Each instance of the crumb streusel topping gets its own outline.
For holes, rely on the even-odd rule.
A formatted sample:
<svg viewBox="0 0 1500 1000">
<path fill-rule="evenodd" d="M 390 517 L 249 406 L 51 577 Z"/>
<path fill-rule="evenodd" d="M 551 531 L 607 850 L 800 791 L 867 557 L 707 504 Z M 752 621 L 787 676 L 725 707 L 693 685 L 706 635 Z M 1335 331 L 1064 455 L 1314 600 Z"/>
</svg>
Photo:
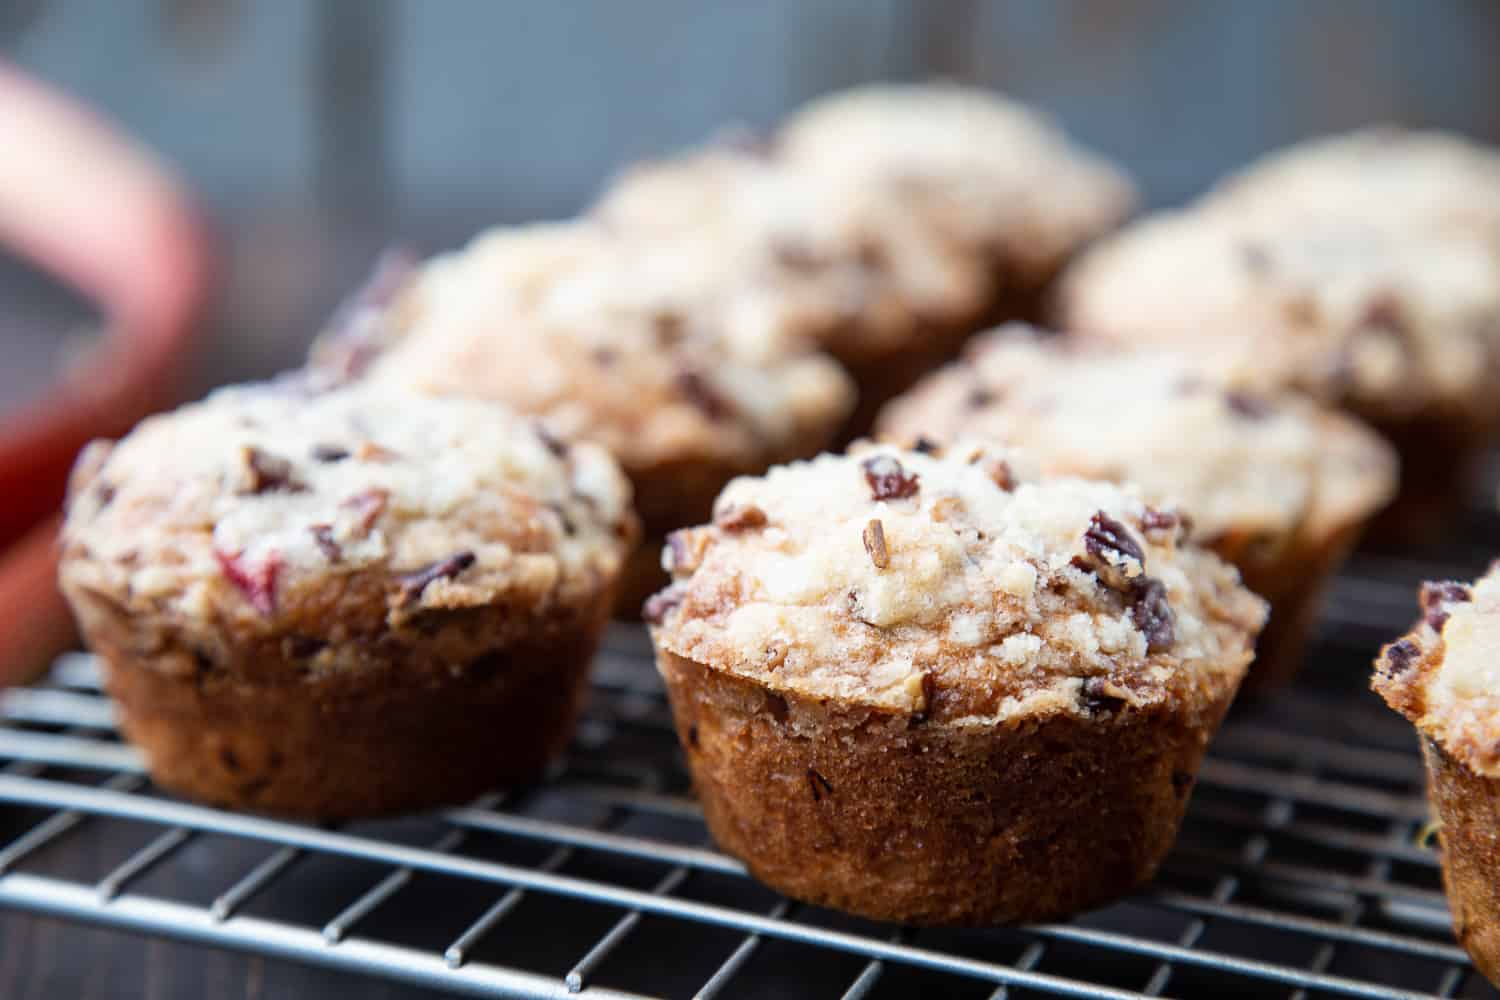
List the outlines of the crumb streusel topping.
<svg viewBox="0 0 1500 1000">
<path fill-rule="evenodd" d="M 1437 742 L 1448 754 L 1480 774 L 1500 778 L 1500 562 L 1471 586 L 1453 581 L 1424 584 L 1419 595 L 1423 616 L 1405 637 L 1386 646 L 1377 660 L 1373 686 L 1390 706 L 1409 718 L 1423 734 Z"/>
<path fill-rule="evenodd" d="M 272 632 L 281 614 L 347 577 L 372 574 L 388 578 L 387 599 L 393 624 L 425 609 L 479 606 L 503 599 L 543 603 L 594 591 L 615 576 L 636 533 L 628 486 L 612 459 L 596 445 L 560 443 L 534 422 L 478 401 L 432 399 L 369 383 L 319 393 L 301 379 L 218 390 L 204 400 L 146 420 L 117 444 L 91 444 L 75 468 L 63 533 L 62 582 L 65 590 L 89 591 L 115 604 L 149 613 L 208 621 L 237 621 Z"/>
<path fill-rule="evenodd" d="M 421 268 L 402 299 L 388 346 L 370 368 L 368 377 L 432 393 L 493 399 L 540 418 L 559 436 L 604 444 L 629 470 L 700 458 L 750 468 L 829 439 L 853 405 L 853 384 L 833 360 L 806 348 L 792 307 L 765 288 L 722 281 L 713 253 L 686 245 L 618 240 L 591 223 L 561 223 L 499 229 L 482 234 L 461 251 L 432 259 Z"/>
<path fill-rule="evenodd" d="M 1047 473 L 1136 483 L 1149 495 L 1191 511 L 1195 537 L 1208 544 L 1228 534 L 1258 536 L 1275 543 L 1305 530 L 1321 532 L 1369 517 L 1393 496 L 1396 483 L 1395 455 L 1379 437 L 1356 422 L 1289 393 L 1259 394 L 1222 387 L 1204 374 L 1204 366 L 1186 353 L 1158 350 L 1123 352 L 1045 336 L 1030 327 L 1012 323 L 970 342 L 963 359 L 932 376 L 886 408 L 877 427 L 893 440 L 948 440 L 961 435 L 978 436 L 1022 447 L 1038 458 Z"/>
<path fill-rule="evenodd" d="M 740 275 L 777 290 L 778 294 L 797 303 L 813 339 L 842 358 L 858 359 L 878 354 L 921 334 L 924 322 L 951 323 L 968 321 L 982 314 L 994 293 L 993 278 L 980 263 L 945 242 L 926 219 L 886 192 L 788 165 L 775 155 L 724 146 L 708 146 L 676 158 L 641 164 L 624 173 L 605 192 L 592 212 L 605 226 L 624 235 L 687 238 L 713 248 L 714 257 L 729 261 Z"/>
<path fill-rule="evenodd" d="M 1026 457 L 995 445 L 959 442 L 946 449 L 857 444 L 847 455 L 826 455 L 733 481 L 718 498 L 714 523 L 674 533 L 662 558 L 675 581 L 645 608 L 658 648 L 783 689 L 946 719 L 995 719 L 1033 713 L 1093 713 L 1187 697 L 1210 678 L 1242 675 L 1265 615 L 1265 604 L 1243 587 L 1234 569 L 1186 540 L 1178 511 L 1150 507 L 1131 488 L 1076 479 L 1033 479 Z"/>
<path fill-rule="evenodd" d="M 1319 398 L 1393 416 L 1446 407 L 1493 417 L 1500 399 L 1493 390 L 1500 367 L 1500 256 L 1479 240 L 1458 234 L 1398 233 L 1344 221 L 1252 226 L 1213 213 L 1166 213 L 1130 227 L 1089 251 L 1065 276 L 1060 301 L 1066 330 L 1133 346 L 1166 345 L 1197 351 L 1235 380 L 1251 386 L 1300 388 Z"/>
<path fill-rule="evenodd" d="M 815 100 L 792 117 L 778 135 L 777 149 L 790 164 L 856 188 L 872 186 L 910 204 L 947 239 L 972 252 L 999 254 L 1027 279 L 1043 277 L 1080 244 L 1115 225 L 1129 213 L 1135 202 L 1134 186 L 1121 171 L 1075 144 L 1045 117 L 994 93 L 947 84 L 884 84 L 853 89 Z"/>
<path fill-rule="evenodd" d="M 1466 232 L 1492 241 L 1500 237 L 1500 152 L 1456 134 L 1384 125 L 1313 139 L 1270 154 L 1224 179 L 1201 201 L 1206 209 L 1260 219 L 1275 218 L 1302 225 L 1311 220 L 1335 218 L 1402 230 L 1423 229 Z"/>
</svg>

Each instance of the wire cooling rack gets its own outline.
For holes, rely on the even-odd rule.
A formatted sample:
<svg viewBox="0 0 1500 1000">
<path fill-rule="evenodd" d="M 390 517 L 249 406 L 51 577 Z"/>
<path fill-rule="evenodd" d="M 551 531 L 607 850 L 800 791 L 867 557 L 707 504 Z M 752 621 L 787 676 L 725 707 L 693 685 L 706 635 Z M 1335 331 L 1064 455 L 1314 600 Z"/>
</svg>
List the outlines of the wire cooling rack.
<svg viewBox="0 0 1500 1000">
<path fill-rule="evenodd" d="M 1371 655 L 1412 618 L 1418 579 L 1474 576 L 1500 547 L 1500 520 L 1475 514 L 1461 533 L 1468 545 L 1427 560 L 1359 556 L 1332 588 L 1327 613 L 1297 689 L 1233 712 L 1203 768 L 1180 840 L 1152 886 L 1123 902 L 1063 924 L 982 931 L 897 928 L 790 902 L 752 881 L 738 862 L 713 850 L 690 791 L 643 630 L 616 627 L 597 666 L 591 707 L 570 752 L 537 787 L 493 794 L 445 814 L 324 829 L 227 813 L 171 800 L 152 789 L 134 750 L 120 742 L 91 657 L 65 656 L 41 685 L 0 695 L 0 907 L 319 965 L 461 994 L 515 997 L 1215 997 L 1498 997 L 1452 940 L 1434 852 L 1418 843 L 1426 813 L 1412 731 L 1365 690 Z"/>
</svg>

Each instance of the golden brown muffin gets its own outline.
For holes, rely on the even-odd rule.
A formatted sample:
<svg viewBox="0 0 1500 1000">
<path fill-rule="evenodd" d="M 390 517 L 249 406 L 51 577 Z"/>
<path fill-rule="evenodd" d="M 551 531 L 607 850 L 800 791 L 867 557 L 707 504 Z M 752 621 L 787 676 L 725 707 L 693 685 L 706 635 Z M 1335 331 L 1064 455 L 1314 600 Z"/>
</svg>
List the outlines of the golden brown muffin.
<svg viewBox="0 0 1500 1000">
<path fill-rule="evenodd" d="M 1016 453 L 958 442 L 947 453 L 865 445 L 732 482 L 716 502 L 714 523 L 671 535 L 665 557 L 675 581 L 646 605 L 659 664 L 709 827 L 722 848 L 742 858 L 757 877 L 793 897 L 875 918 L 923 924 L 981 924 L 1052 919 L 1105 903 L 1149 878 L 1174 839 L 1201 757 L 1246 670 L 1266 610 L 1220 559 L 1182 539 L 1180 518 L 1113 484 L 1070 479 L 1032 481 Z"/>
<path fill-rule="evenodd" d="M 792 304 L 798 334 L 836 358 L 851 373 L 859 390 L 859 405 L 849 423 L 853 433 L 866 429 L 879 405 L 956 352 L 962 341 L 994 308 L 996 288 L 980 262 L 944 241 L 925 220 L 882 191 L 811 171 L 791 169 L 769 151 L 717 144 L 675 158 L 642 164 L 627 170 L 608 187 L 591 213 L 604 226 L 630 240 L 685 240 L 708 247 L 705 255 L 731 269 L 738 279 L 772 291 L 779 301 Z"/>
<path fill-rule="evenodd" d="M 1132 226 L 1089 251 L 1064 277 L 1060 292 L 1061 325 L 1071 333 L 1130 347 L 1166 347 L 1193 352 L 1235 384 L 1251 389 L 1295 388 L 1361 418 L 1395 445 L 1403 467 L 1399 497 L 1377 521 L 1371 533 L 1383 542 L 1422 540 L 1436 533 L 1452 510 L 1468 498 L 1478 458 L 1500 417 L 1500 257 L 1478 238 L 1454 232 L 1401 231 L 1347 220 L 1251 221 L 1221 213 L 1165 213 Z"/>
<path fill-rule="evenodd" d="M 777 152 L 795 169 L 819 174 L 832 182 L 905 206 L 966 256 L 983 261 L 1001 293 L 989 319 L 1037 319 L 1042 293 L 1067 259 L 1085 243 L 1120 224 L 1138 200 L 1133 184 L 1122 170 L 1076 144 L 1044 115 L 993 92 L 946 83 L 869 85 L 821 97 L 797 112 L 777 134 Z"/>
<path fill-rule="evenodd" d="M 557 438 L 590 440 L 610 450 L 630 478 L 647 539 L 622 580 L 620 612 L 634 618 L 643 599 L 666 582 L 658 558 L 666 532 L 707 518 L 714 496 L 732 477 L 816 453 L 833 439 L 853 405 L 853 387 L 834 361 L 806 347 L 796 304 L 770 288 L 726 271 L 713 251 L 677 241 L 618 238 L 597 225 L 581 221 L 489 230 L 459 252 L 435 258 L 420 267 L 385 312 L 351 331 L 326 337 L 314 351 L 314 364 L 340 366 L 354 342 L 362 376 L 431 394 L 493 400 L 538 418 Z"/>
<path fill-rule="evenodd" d="M 1385 647 L 1376 661 L 1372 687 L 1419 731 L 1428 772 L 1428 798 L 1438 827 L 1444 881 L 1456 936 L 1488 979 L 1500 985 L 1500 854 L 1496 850 L 1496 836 L 1500 826 L 1500 563 L 1472 586 L 1451 581 L 1423 584 L 1420 596 L 1423 617 L 1405 637 Z"/>
<path fill-rule="evenodd" d="M 220 806 L 328 820 L 398 812 L 463 800 L 497 784 L 532 777 L 567 742 L 584 692 L 587 667 L 605 623 L 622 561 L 636 534 L 627 484 L 606 452 L 591 444 L 563 445 L 531 422 L 487 403 L 427 398 L 368 383 L 320 393 L 306 378 L 220 391 L 203 401 L 146 421 L 119 443 L 91 445 L 75 469 L 64 530 L 60 578 L 86 639 L 102 659 L 126 735 L 144 750 L 153 779 L 171 791 Z"/>
<path fill-rule="evenodd" d="M 1045 473 L 1135 483 L 1149 495 L 1191 513 L 1193 539 L 1238 567 L 1247 586 L 1270 602 L 1272 611 L 1245 688 L 1264 691 L 1290 678 L 1300 662 L 1301 648 L 1315 618 L 1324 586 L 1372 516 L 1393 497 L 1397 478 L 1394 452 L 1378 436 L 1354 420 L 1293 393 L 1258 394 L 1217 386 L 1190 354 L 1167 350 L 1125 352 L 1045 335 L 1031 327 L 1010 324 L 970 342 L 962 361 L 943 369 L 885 408 L 876 431 L 896 441 L 977 436 L 1021 447 L 1036 457 Z"/>
</svg>

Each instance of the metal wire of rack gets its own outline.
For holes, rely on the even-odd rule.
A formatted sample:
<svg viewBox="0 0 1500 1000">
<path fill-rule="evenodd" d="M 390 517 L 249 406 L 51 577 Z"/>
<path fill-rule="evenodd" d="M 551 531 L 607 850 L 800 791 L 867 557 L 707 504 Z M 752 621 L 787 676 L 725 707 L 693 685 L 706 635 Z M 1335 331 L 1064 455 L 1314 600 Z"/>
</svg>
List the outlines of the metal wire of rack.
<svg viewBox="0 0 1500 1000">
<path fill-rule="evenodd" d="M 1467 549 L 1428 563 L 1360 556 L 1333 587 L 1325 620 L 1297 690 L 1234 711 L 1204 766 L 1179 843 L 1152 886 L 1123 902 L 1063 924 L 982 931 L 895 928 L 793 903 L 752 881 L 738 862 L 713 850 L 690 791 L 643 631 L 617 627 L 597 665 L 591 707 L 570 752 L 537 787 L 499 792 L 438 815 L 331 829 L 227 813 L 167 799 L 152 789 L 134 750 L 120 741 L 91 657 L 70 654 L 38 686 L 0 695 L 0 907 L 331 967 L 461 994 L 516 997 L 930 996 L 1019 997 L 1498 997 L 1452 940 L 1434 853 L 1416 842 L 1427 813 L 1411 729 L 1364 692 L 1370 655 L 1411 617 L 1418 578 L 1475 576 L 1483 551 L 1500 552 L 1500 520 L 1474 515 Z M 81 854 L 69 845 L 87 834 L 102 848 Z"/>
</svg>

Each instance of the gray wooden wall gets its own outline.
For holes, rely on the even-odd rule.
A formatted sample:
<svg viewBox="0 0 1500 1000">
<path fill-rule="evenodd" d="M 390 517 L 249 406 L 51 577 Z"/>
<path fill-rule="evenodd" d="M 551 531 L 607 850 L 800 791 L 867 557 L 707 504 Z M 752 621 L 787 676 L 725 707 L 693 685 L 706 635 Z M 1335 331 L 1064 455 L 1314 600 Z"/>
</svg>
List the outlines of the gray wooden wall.
<svg viewBox="0 0 1500 1000">
<path fill-rule="evenodd" d="M 692 142 L 728 120 L 763 126 L 811 95 L 865 80 L 941 76 L 993 85 L 1050 110 L 1087 141 L 1131 166 L 1156 205 L 1178 201 L 1261 150 L 1321 131 L 1387 119 L 1438 125 L 1500 140 L 1500 3 L 1495 0 L 859 0 L 558 0 L 0 0 L 0 54 L 99 107 L 163 152 L 197 186 L 220 226 L 230 274 L 202 379 L 267 371 L 294 359 L 318 318 L 384 242 L 403 238 L 431 248 L 452 244 L 481 224 L 572 212 L 620 163 Z M 76 310 L 11 267 L 0 268 L 0 345 L 32 345 L 2 367 L 0 397 L 40 377 L 49 346 Z"/>
</svg>

